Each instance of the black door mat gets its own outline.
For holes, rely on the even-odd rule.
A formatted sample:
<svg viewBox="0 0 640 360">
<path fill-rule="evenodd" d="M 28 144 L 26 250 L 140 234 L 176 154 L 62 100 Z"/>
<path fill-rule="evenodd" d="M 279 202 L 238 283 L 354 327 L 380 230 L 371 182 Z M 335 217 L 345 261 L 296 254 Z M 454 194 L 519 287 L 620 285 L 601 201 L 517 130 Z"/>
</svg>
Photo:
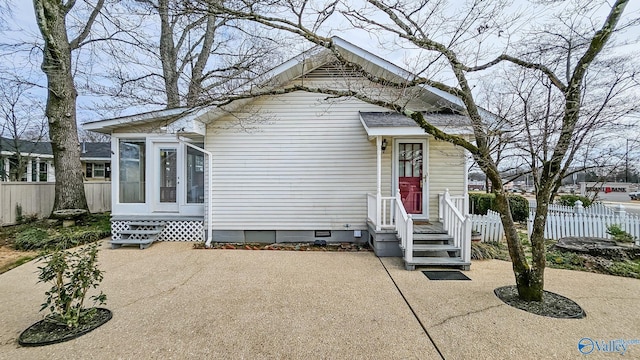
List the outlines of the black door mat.
<svg viewBox="0 0 640 360">
<path fill-rule="evenodd" d="M 421 271 L 429 280 L 472 280 L 459 271 Z"/>
</svg>

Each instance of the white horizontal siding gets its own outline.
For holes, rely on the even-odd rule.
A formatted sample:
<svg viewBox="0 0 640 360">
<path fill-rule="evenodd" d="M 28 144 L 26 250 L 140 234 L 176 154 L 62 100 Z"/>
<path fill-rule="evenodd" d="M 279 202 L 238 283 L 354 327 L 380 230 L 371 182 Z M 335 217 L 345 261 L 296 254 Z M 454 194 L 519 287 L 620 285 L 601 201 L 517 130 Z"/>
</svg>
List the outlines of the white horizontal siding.
<svg viewBox="0 0 640 360">
<path fill-rule="evenodd" d="M 325 95 L 297 92 L 289 94 L 260 99 L 244 109 L 243 113 L 223 118 L 208 126 L 205 147 L 213 153 L 213 229 L 226 230 L 349 230 L 366 228 L 366 192 L 376 193 L 376 156 L 375 141 L 369 141 L 359 119 L 358 111 L 380 111 L 384 109 L 355 100 L 336 100 L 324 101 Z M 389 150 L 385 156 L 385 190 L 389 193 L 390 173 Z"/>
<path fill-rule="evenodd" d="M 429 147 L 429 215 L 431 220 L 438 219 L 438 193 L 444 193 L 447 188 L 453 196 L 459 196 L 464 194 L 465 162 L 465 158 L 463 149 L 446 142 L 430 139 L 428 147 Z"/>
</svg>

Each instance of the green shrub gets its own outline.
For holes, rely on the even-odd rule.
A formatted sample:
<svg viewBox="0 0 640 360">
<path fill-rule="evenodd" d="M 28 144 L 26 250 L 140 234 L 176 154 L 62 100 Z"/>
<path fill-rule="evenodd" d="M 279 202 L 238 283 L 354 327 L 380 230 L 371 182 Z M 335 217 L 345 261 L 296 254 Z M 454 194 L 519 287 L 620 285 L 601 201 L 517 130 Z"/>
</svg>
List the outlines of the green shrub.
<svg viewBox="0 0 640 360">
<path fill-rule="evenodd" d="M 573 207 L 574 205 L 575 207 L 575 202 L 579 200 L 582 202 L 582 206 L 584 207 L 588 207 L 592 202 L 590 199 L 584 196 L 576 195 L 561 195 L 556 199 L 556 203 L 560 205 Z"/>
<path fill-rule="evenodd" d="M 36 227 L 32 227 L 25 230 L 17 234 L 14 243 L 14 247 L 18 250 L 33 250 L 42 249 L 47 248 L 50 242 L 49 233 L 45 230 Z"/>
<path fill-rule="evenodd" d="M 469 193 L 472 214 L 486 215 L 488 210 L 498 211 L 495 202 L 495 194 L 489 193 Z M 508 197 L 513 219 L 518 222 L 523 222 L 527 220 L 529 212 L 529 202 L 525 197 L 518 195 L 509 195 Z"/>
<path fill-rule="evenodd" d="M 96 241 L 111 235 L 109 215 L 106 215 L 90 215 L 84 219 L 75 226 L 67 228 L 52 229 L 45 223 L 37 223 L 17 234 L 14 243 L 14 247 L 19 250 L 43 250 L 66 249 Z M 44 230 L 43 226 L 47 226 L 48 230 Z"/>
<path fill-rule="evenodd" d="M 523 222 L 527 220 L 529 213 L 529 201 L 525 197 L 518 195 L 509 195 L 509 203 L 511 211 L 514 221 Z"/>
<path fill-rule="evenodd" d="M 75 328 L 93 316 L 96 312 L 96 308 L 86 309 L 84 303 L 88 290 L 97 287 L 103 278 L 103 272 L 98 268 L 97 263 L 98 244 L 94 243 L 88 246 L 80 248 L 75 251 L 59 250 L 44 257 L 45 265 L 39 268 L 39 282 L 51 283 L 52 287 L 45 293 L 46 299 L 42 305 L 40 311 L 47 309 L 51 312 L 46 318 L 48 321 L 71 328 Z M 106 296 L 102 292 L 89 298 L 94 302 L 101 305 L 106 303 Z"/>
<path fill-rule="evenodd" d="M 482 215 L 486 215 L 488 210 L 493 208 L 493 204 L 495 199 L 495 195 L 490 193 L 469 193 L 469 196 L 471 207 L 473 214 Z"/>
<path fill-rule="evenodd" d="M 504 254 L 506 253 L 505 247 L 503 244 L 495 242 L 481 242 L 477 243 L 472 243 L 471 248 L 471 260 L 484 260 L 493 259 L 508 260 L 508 255 Z"/>
<path fill-rule="evenodd" d="M 614 241 L 618 242 L 622 242 L 631 243 L 635 241 L 635 238 L 629 233 L 623 230 L 622 229 L 619 224 L 612 224 L 608 226 L 607 227 L 607 234 L 611 235 Z"/>
</svg>

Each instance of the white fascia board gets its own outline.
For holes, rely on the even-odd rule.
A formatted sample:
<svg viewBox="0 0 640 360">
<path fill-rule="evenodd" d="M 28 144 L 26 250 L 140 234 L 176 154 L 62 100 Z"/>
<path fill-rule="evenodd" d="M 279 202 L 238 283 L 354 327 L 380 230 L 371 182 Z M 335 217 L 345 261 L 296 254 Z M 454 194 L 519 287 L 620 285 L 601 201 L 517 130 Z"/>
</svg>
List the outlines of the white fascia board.
<svg viewBox="0 0 640 360">
<path fill-rule="evenodd" d="M 38 158 L 47 158 L 45 159 L 53 158 L 53 155 L 49 154 L 45 154 L 31 153 L 21 152 L 20 155 L 21 157 Z M 15 156 L 16 152 L 4 150 L 2 150 L 1 152 L 0 150 L 0 155 L 5 156 Z"/>
<path fill-rule="evenodd" d="M 82 157 L 81 155 L 80 159 L 81 161 L 90 162 L 102 162 L 111 161 L 111 157 Z"/>
<path fill-rule="evenodd" d="M 80 125 L 86 130 L 101 132 L 110 132 L 114 129 L 133 125 L 142 124 L 159 120 L 164 118 L 178 116 L 182 114 L 188 114 L 189 109 L 183 108 L 176 108 L 172 109 L 169 109 L 144 113 L 112 119 L 107 119 L 87 122 Z"/>
</svg>

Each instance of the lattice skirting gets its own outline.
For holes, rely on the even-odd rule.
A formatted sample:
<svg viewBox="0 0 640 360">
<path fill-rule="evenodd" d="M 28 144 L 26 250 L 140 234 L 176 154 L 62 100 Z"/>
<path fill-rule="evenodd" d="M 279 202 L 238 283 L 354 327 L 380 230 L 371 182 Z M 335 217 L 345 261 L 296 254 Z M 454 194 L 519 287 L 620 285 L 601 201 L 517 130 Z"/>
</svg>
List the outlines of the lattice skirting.
<svg viewBox="0 0 640 360">
<path fill-rule="evenodd" d="M 173 221 L 169 220 L 162 220 L 166 225 L 158 237 L 158 241 L 204 241 L 204 228 L 203 221 L 183 220 L 177 220 Z M 128 225 L 129 221 L 115 220 L 111 222 L 112 239 L 116 240 L 120 240 L 120 231 L 129 229 Z M 147 228 L 142 226 L 138 226 L 138 229 L 148 230 L 153 228 L 151 227 Z M 159 222 L 157 221 L 148 221 L 150 224 Z M 136 224 L 142 221 L 135 220 Z"/>
</svg>

